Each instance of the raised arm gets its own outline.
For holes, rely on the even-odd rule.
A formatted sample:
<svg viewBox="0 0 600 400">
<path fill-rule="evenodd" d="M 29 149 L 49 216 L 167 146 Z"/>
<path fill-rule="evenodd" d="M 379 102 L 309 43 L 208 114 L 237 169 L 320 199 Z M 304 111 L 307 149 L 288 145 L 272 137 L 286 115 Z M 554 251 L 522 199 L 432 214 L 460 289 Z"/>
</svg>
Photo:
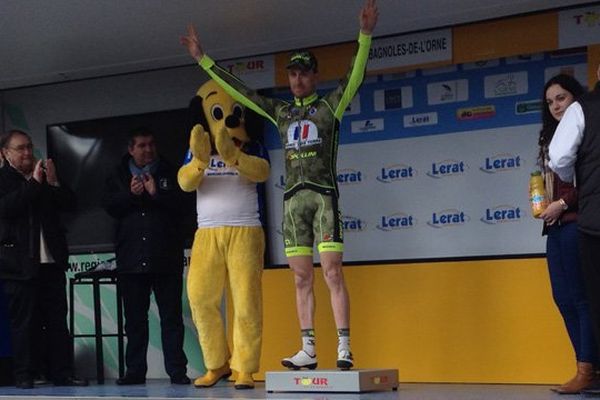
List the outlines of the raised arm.
<svg viewBox="0 0 600 400">
<path fill-rule="evenodd" d="M 379 13 L 376 4 L 376 0 L 366 0 L 364 5 L 360 12 L 359 16 L 359 20 L 360 28 L 361 32 L 367 35 L 371 35 L 375 28 L 378 18 Z"/>
<path fill-rule="evenodd" d="M 199 41 L 197 33 L 193 25 L 191 23 L 188 27 L 188 32 L 186 36 L 180 37 L 180 43 L 186 47 L 187 47 L 189 54 L 197 61 L 203 57 L 204 53 Z"/>
</svg>

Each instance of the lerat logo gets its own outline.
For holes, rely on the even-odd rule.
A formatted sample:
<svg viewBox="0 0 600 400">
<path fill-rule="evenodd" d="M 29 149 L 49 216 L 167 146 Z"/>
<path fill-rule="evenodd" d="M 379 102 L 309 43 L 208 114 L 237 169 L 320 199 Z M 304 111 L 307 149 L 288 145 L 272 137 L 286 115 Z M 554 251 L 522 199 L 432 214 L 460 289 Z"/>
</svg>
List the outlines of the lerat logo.
<svg viewBox="0 0 600 400">
<path fill-rule="evenodd" d="M 521 167 L 521 159 L 519 155 L 516 155 L 505 153 L 494 156 L 485 158 L 484 165 L 479 169 L 484 172 L 489 173 L 493 173 L 505 171 L 516 170 Z"/>
<path fill-rule="evenodd" d="M 391 183 L 397 181 L 409 180 L 416 176 L 416 170 L 412 166 L 404 164 L 396 164 L 381 168 L 381 172 L 376 178 L 379 182 L 386 183 Z"/>
<path fill-rule="evenodd" d="M 469 216 L 462 211 L 455 209 L 447 209 L 436 212 L 433 212 L 431 220 L 427 222 L 427 226 L 428 225 L 435 228 L 442 228 L 446 227 L 459 226 L 463 225 L 470 220 Z"/>
<path fill-rule="evenodd" d="M 224 168 L 226 167 L 226 163 L 224 161 L 215 159 L 216 158 L 211 158 L 209 164 L 208 168 L 214 170 Z"/>
<path fill-rule="evenodd" d="M 359 218 L 351 216 L 342 216 L 342 227 L 343 231 L 348 232 L 358 232 L 366 230 L 366 222 Z"/>
<path fill-rule="evenodd" d="M 381 230 L 386 231 L 398 230 L 411 228 L 416 225 L 417 221 L 413 216 L 402 212 L 398 212 L 387 216 L 381 216 L 380 222 L 376 227 Z"/>
<path fill-rule="evenodd" d="M 342 185 L 349 184 L 357 184 L 361 183 L 363 179 L 361 171 L 350 169 L 344 169 L 339 171 L 338 170 L 337 178 L 337 182 Z"/>
<path fill-rule="evenodd" d="M 440 178 L 449 176 L 462 175 L 468 167 L 463 161 L 457 160 L 446 160 L 436 163 L 432 163 L 432 169 L 426 174 L 429 176 L 435 178 Z"/>
<path fill-rule="evenodd" d="M 515 222 L 520 221 L 523 215 L 519 207 L 517 207 L 510 205 L 500 205 L 495 207 L 486 209 L 485 214 L 481 219 L 481 221 L 487 224 L 494 224 L 510 222 Z"/>
<path fill-rule="evenodd" d="M 225 162 L 219 158 L 211 157 L 209 164 L 205 172 L 207 176 L 235 176 L 240 175 L 236 169 L 232 169 L 228 168 Z"/>
</svg>

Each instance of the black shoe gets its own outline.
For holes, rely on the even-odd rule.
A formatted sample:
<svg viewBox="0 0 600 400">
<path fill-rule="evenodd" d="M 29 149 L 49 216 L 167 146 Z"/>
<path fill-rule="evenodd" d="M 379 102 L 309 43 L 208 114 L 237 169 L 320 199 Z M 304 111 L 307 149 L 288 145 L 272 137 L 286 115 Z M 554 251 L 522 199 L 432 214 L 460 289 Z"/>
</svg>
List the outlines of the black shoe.
<svg viewBox="0 0 600 400">
<path fill-rule="evenodd" d="M 126 375 L 118 379 L 117 378 L 116 384 L 119 385 L 138 385 L 145 384 L 145 377 L 139 377 L 131 375 Z"/>
<path fill-rule="evenodd" d="M 171 384 L 183 385 L 187 385 L 191 383 L 191 381 L 189 377 L 185 375 L 180 375 L 182 376 L 174 376 L 170 378 Z"/>
<path fill-rule="evenodd" d="M 89 383 L 87 379 L 74 377 L 68 377 L 64 378 L 56 379 L 53 382 L 54 386 L 71 386 L 84 387 L 89 385 Z"/>
<path fill-rule="evenodd" d="M 24 379 L 22 380 L 17 380 L 16 383 L 15 387 L 22 389 L 30 389 L 34 388 L 34 384 L 32 379 Z"/>
</svg>

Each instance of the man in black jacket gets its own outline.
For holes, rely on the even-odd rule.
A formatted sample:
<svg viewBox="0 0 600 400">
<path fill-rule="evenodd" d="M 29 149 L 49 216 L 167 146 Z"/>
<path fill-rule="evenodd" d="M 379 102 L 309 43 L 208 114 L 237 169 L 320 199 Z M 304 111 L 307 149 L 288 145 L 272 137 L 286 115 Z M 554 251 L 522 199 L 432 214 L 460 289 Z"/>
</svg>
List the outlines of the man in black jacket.
<svg viewBox="0 0 600 400">
<path fill-rule="evenodd" d="M 565 182 L 576 182 L 578 193 L 578 236 L 581 265 L 591 312 L 591 322 L 597 343 L 600 343 L 600 66 L 597 67 L 597 82 L 592 92 L 585 94 L 567 108 L 556 130 L 549 147 L 550 167 Z M 581 392 L 589 395 L 600 395 L 600 382 Z"/>
<path fill-rule="evenodd" d="M 0 174 L 0 277 L 7 298 L 14 359 L 14 371 L 16 386 L 22 388 L 32 388 L 37 361 L 34 349 L 42 336 L 42 327 L 46 336 L 50 378 L 55 385 L 86 386 L 88 381 L 73 378 L 72 348 L 66 322 L 67 308 L 65 271 L 68 267 L 68 251 L 64 229 L 59 217 L 59 212 L 74 208 L 75 198 L 71 191 L 59 183 L 52 159 L 44 161 L 34 159 L 32 139 L 25 132 L 14 130 L 0 137 L 0 148 L 4 159 Z"/>
<path fill-rule="evenodd" d="M 162 346 L 166 371 L 173 384 L 189 384 L 190 380 L 186 375 L 187 359 L 183 350 L 184 330 L 182 317 L 183 253 L 183 243 L 180 222 L 183 211 L 183 198 L 176 179 L 176 170 L 158 155 L 154 136 L 149 130 L 142 128 L 132 132 L 129 139 L 128 152 L 107 181 L 105 207 L 108 213 L 117 219 L 116 250 L 118 277 L 123 295 L 126 333 L 127 337 L 126 357 L 127 373 L 116 382 L 121 385 L 144 384 L 147 370 L 148 316 L 151 290 L 154 294 L 160 315 Z"/>
</svg>

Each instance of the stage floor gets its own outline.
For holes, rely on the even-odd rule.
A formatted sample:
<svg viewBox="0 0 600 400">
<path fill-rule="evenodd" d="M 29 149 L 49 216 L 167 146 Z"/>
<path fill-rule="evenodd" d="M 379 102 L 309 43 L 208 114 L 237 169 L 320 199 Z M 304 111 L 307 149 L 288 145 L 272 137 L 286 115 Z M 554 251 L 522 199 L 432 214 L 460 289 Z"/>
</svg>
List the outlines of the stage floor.
<svg viewBox="0 0 600 400">
<path fill-rule="evenodd" d="M 406 384 L 400 383 L 398 391 L 374 392 L 357 394 L 351 393 L 266 393 L 263 382 L 259 382 L 254 390 L 235 390 L 232 383 L 222 382 L 212 388 L 198 389 L 191 385 L 187 386 L 171 385 L 168 380 L 148 380 L 146 385 L 119 386 L 112 380 L 103 385 L 92 385 L 81 388 L 42 386 L 25 390 L 12 387 L 0 387 L 0 399 L 4 400 L 29 399 L 40 400 L 44 399 L 59 400 L 65 399 L 106 400 L 127 398 L 128 400 L 141 399 L 261 399 L 343 400 L 361 400 L 365 399 L 382 400 L 474 400 L 478 399 L 507 400 L 526 400 L 567 399 L 550 391 L 551 386 L 539 385 L 492 385 L 470 384 Z"/>
</svg>

